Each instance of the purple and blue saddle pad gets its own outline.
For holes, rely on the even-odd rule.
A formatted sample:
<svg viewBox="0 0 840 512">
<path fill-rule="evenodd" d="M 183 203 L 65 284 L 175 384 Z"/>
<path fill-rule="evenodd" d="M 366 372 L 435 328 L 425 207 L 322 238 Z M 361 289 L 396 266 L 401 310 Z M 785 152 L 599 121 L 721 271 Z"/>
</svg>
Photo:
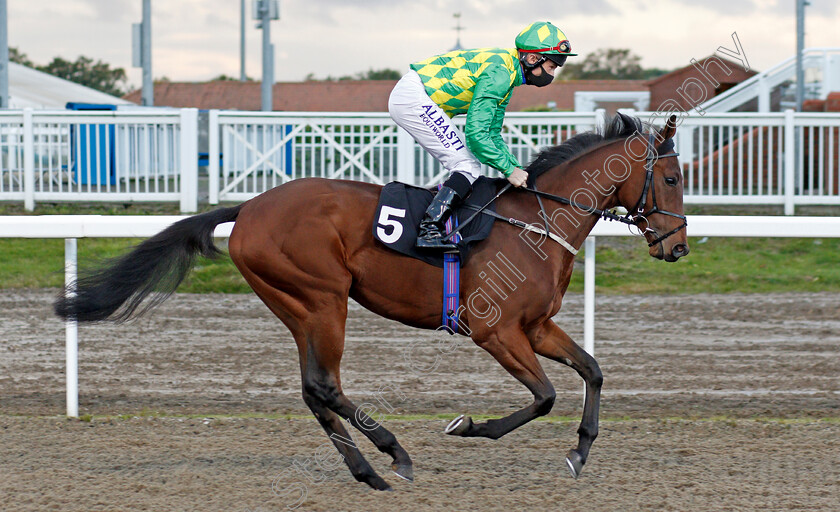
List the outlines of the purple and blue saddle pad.
<svg viewBox="0 0 840 512">
<path fill-rule="evenodd" d="M 468 259 L 472 246 L 488 237 L 491 231 L 494 219 L 486 215 L 478 215 L 452 238 L 458 248 L 458 253 L 444 253 L 440 251 L 419 249 L 415 247 L 419 223 L 439 187 L 428 189 L 393 181 L 382 189 L 374 220 L 373 233 L 375 238 L 385 246 L 406 256 L 415 258 L 444 269 L 443 286 L 442 326 L 452 333 L 458 332 L 457 313 L 459 308 L 460 282 L 460 269 Z M 464 203 L 479 208 L 491 200 L 506 181 L 481 177 L 473 184 L 473 190 Z M 476 210 L 468 208 L 458 208 L 446 224 L 447 235 L 474 214 Z M 486 208 L 495 212 L 495 204 Z"/>
</svg>

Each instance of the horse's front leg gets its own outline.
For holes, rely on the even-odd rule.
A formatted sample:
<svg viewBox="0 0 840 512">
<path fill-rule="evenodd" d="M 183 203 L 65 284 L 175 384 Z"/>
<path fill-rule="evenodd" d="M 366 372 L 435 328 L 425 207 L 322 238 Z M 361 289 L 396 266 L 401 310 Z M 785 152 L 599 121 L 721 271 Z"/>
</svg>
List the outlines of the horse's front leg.
<svg viewBox="0 0 840 512">
<path fill-rule="evenodd" d="M 534 396 L 534 402 L 530 405 L 502 418 L 474 424 L 470 417 L 459 416 L 446 427 L 445 433 L 467 437 L 485 437 L 497 439 L 526 423 L 549 412 L 554 404 L 555 391 L 539 363 L 528 339 L 522 331 L 517 329 L 501 333 L 493 333 L 475 342 L 488 352 L 512 375 L 526 386 Z"/>
<path fill-rule="evenodd" d="M 593 357 L 586 352 L 569 337 L 565 332 L 549 319 L 541 327 L 533 338 L 532 344 L 535 352 L 545 357 L 565 364 L 576 370 L 586 383 L 586 391 L 584 409 L 581 423 L 578 430 L 579 440 L 578 447 L 568 452 L 566 462 L 573 477 L 577 478 L 580 474 L 588 456 L 591 446 L 598 434 L 600 394 L 603 378 L 599 366 Z"/>
</svg>

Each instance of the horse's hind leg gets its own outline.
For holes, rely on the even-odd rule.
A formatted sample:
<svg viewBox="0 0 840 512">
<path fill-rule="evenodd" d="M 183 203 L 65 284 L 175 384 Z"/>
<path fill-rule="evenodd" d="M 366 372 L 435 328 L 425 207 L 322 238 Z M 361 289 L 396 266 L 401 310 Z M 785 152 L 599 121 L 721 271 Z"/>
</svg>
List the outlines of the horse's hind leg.
<svg viewBox="0 0 840 512">
<path fill-rule="evenodd" d="M 578 431 L 579 441 L 577 448 L 568 452 L 566 462 L 573 477 L 577 478 L 580 474 L 588 456 L 591 446 L 598 434 L 600 393 L 603 382 L 602 373 L 595 359 L 586 352 L 578 345 L 559 327 L 552 320 L 547 320 L 542 326 L 533 344 L 534 350 L 539 354 L 545 357 L 565 364 L 575 369 L 585 382 L 586 386 L 586 391 L 583 415 Z"/>
<path fill-rule="evenodd" d="M 381 452 L 389 454 L 393 459 L 391 467 L 396 475 L 413 482 L 413 465 L 408 453 L 402 448 L 394 435 L 371 418 L 349 400 L 341 389 L 339 373 L 339 361 L 343 350 L 344 332 L 344 317 L 340 322 L 330 321 L 316 322 L 308 334 L 306 356 L 301 361 L 304 398 L 308 404 L 315 401 L 321 406 L 326 407 L 331 415 L 337 419 L 336 414 L 344 418 L 363 433 Z M 380 484 L 384 483 L 365 462 L 359 472 L 351 470 L 358 481 L 364 481 L 376 489 L 381 489 Z M 320 420 L 325 411 L 310 407 Z"/>
<path fill-rule="evenodd" d="M 305 384 L 303 394 L 303 399 L 315 416 L 341 455 L 356 480 L 360 482 L 366 483 L 376 490 L 392 490 L 389 484 L 378 475 L 363 456 L 342 424 L 338 415 L 325 406 L 322 400 L 310 391 Z"/>
<path fill-rule="evenodd" d="M 341 422 L 337 412 L 359 428 L 359 420 L 369 425 L 372 421 L 366 415 L 357 413 L 357 409 L 346 398 L 341 391 L 339 369 L 344 343 L 344 327 L 347 311 L 347 295 L 339 290 L 327 291 L 330 284 L 340 288 L 339 278 L 309 288 L 321 290 L 318 297 L 307 296 L 306 301 L 292 296 L 270 284 L 239 259 L 235 257 L 235 262 L 248 283 L 265 304 L 292 332 L 299 352 L 303 387 L 303 398 L 338 450 L 354 477 L 378 490 L 391 490 L 390 486 L 376 473 L 355 445 Z M 410 458 L 391 433 L 378 425 L 376 429 L 360 429 L 382 451 L 391 454 L 394 459 L 392 467 L 400 477 L 412 479 L 412 467 Z M 306 307 L 305 303 L 318 304 L 318 308 Z M 232 250 L 232 256 L 239 255 Z"/>
<path fill-rule="evenodd" d="M 542 369 L 525 334 L 518 330 L 504 333 L 495 333 L 476 343 L 488 352 L 512 375 L 529 389 L 534 396 L 534 403 L 505 417 L 475 424 L 470 417 L 459 416 L 447 426 L 445 433 L 467 437 L 485 437 L 497 439 L 524 424 L 540 416 L 547 414 L 552 408 L 555 398 L 555 390 Z"/>
</svg>

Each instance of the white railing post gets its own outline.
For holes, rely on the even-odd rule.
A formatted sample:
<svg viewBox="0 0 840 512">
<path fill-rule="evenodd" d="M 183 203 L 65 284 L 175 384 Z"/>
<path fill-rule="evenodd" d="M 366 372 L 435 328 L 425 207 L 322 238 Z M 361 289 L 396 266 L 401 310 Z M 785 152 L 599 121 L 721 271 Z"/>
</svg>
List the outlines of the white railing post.
<svg viewBox="0 0 840 512">
<path fill-rule="evenodd" d="M 690 126 L 683 125 L 677 132 L 678 146 L 678 151 L 679 155 L 678 160 L 683 171 L 683 164 L 690 164 L 694 158 L 694 138 L 695 128 Z M 687 181 L 688 177 L 683 176 Z M 690 187 L 686 186 L 687 190 Z"/>
<path fill-rule="evenodd" d="M 210 110 L 208 118 L 208 172 L 209 178 L 208 182 L 209 190 L 209 203 L 215 205 L 219 203 L 219 190 L 220 176 L 219 153 L 219 110 Z"/>
<path fill-rule="evenodd" d="M 34 139 L 33 108 L 25 108 L 23 111 L 23 154 L 24 176 L 23 186 L 24 190 L 24 206 L 27 211 L 33 211 L 35 206 L 34 196 L 35 194 L 35 183 L 34 162 L 35 158 L 34 151 Z"/>
<path fill-rule="evenodd" d="M 65 345 L 66 351 L 66 416 L 75 418 L 79 417 L 78 410 L 78 329 L 77 322 L 74 318 L 70 318 L 65 323 L 66 341 Z M 74 297 L 77 275 L 77 238 L 65 239 L 65 281 L 68 297 Z"/>
<path fill-rule="evenodd" d="M 795 178 L 797 162 L 795 157 L 796 149 L 794 118 L 794 111 L 788 108 L 785 112 L 785 135 L 784 149 L 785 153 L 784 170 L 784 211 L 785 215 L 793 215 L 795 210 L 794 197 L 795 199 Z"/>
<path fill-rule="evenodd" d="M 181 192 L 180 208 L 182 213 L 192 213 L 197 211 L 198 207 L 198 156 L 197 145 L 198 135 L 197 108 L 185 108 L 180 110 L 180 164 Z"/>
<path fill-rule="evenodd" d="M 584 282 L 584 349 L 589 355 L 594 357 L 594 324 L 595 302 L 595 253 L 596 237 L 590 236 L 585 239 Z M 583 394 L 584 398 L 583 405 L 585 408 L 586 400 L 586 383 L 583 384 Z"/>
<path fill-rule="evenodd" d="M 830 52 L 826 57 L 823 80 L 823 85 L 824 85 L 822 98 L 825 99 L 829 93 L 840 90 L 840 53 L 836 52 Z"/>
<path fill-rule="evenodd" d="M 594 326 L 595 304 L 595 255 L 596 237 L 588 236 L 585 241 L 584 291 L 584 350 L 591 355 L 594 355 Z"/>
<path fill-rule="evenodd" d="M 830 62 L 830 55 L 828 50 L 823 50 L 822 55 L 822 83 L 819 98 L 824 100 L 827 98 L 828 94 L 834 91 L 832 81 L 832 76 Z"/>
<path fill-rule="evenodd" d="M 758 91 L 758 112 L 764 113 L 770 111 L 770 88 L 768 84 L 766 76 L 759 76 L 757 87 Z"/>
<path fill-rule="evenodd" d="M 397 131 L 397 180 L 401 182 L 414 185 L 416 181 L 415 174 L 415 142 L 412 136 L 402 128 L 398 126 Z"/>
</svg>

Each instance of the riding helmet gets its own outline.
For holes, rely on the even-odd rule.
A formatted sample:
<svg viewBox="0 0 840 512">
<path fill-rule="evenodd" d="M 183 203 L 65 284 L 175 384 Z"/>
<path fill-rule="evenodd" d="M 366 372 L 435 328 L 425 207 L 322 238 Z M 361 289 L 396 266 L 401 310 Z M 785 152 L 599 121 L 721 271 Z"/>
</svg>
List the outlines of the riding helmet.
<svg viewBox="0 0 840 512">
<path fill-rule="evenodd" d="M 515 40 L 516 48 L 523 53 L 537 53 L 553 61 L 559 66 L 563 66 L 568 56 L 576 56 L 577 54 L 571 53 L 571 46 L 565 34 L 558 28 L 549 22 L 534 22 L 519 33 Z"/>
</svg>

